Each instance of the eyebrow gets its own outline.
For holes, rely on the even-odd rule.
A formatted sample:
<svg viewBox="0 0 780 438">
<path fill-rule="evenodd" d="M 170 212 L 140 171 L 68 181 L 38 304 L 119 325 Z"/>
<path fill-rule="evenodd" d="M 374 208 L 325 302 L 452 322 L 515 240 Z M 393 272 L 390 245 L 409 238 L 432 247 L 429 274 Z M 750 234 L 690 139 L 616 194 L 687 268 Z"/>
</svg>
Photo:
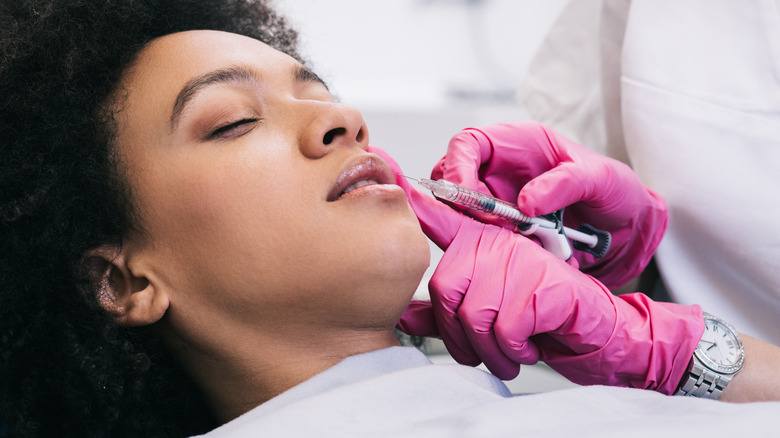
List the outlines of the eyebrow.
<svg viewBox="0 0 780 438">
<path fill-rule="evenodd" d="M 209 72 L 199 76 L 187 82 L 178 94 L 175 100 L 170 121 L 171 129 L 175 130 L 181 116 L 190 101 L 191 102 L 197 94 L 206 88 L 217 85 L 226 84 L 241 84 L 256 83 L 260 82 L 259 75 L 249 68 L 245 66 L 235 66 Z M 296 65 L 292 72 L 293 80 L 297 83 L 316 83 L 328 88 L 324 81 L 317 75 L 309 69 L 301 65 Z"/>
<path fill-rule="evenodd" d="M 297 83 L 316 83 L 321 85 L 327 89 L 329 89 L 326 83 L 317 75 L 309 69 L 299 64 L 294 71 L 294 78 Z"/>
</svg>

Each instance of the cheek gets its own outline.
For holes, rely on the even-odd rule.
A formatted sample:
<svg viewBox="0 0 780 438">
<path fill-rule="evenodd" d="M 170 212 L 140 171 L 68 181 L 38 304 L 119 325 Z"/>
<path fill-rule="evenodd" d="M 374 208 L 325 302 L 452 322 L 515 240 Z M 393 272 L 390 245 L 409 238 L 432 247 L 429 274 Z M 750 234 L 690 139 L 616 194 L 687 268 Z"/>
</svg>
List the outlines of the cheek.
<svg viewBox="0 0 780 438">
<path fill-rule="evenodd" d="M 140 186 L 144 201 L 141 206 L 146 231 L 155 248 L 167 259 L 177 259 L 181 269 L 194 276 L 215 274 L 223 276 L 247 263 L 257 266 L 271 266 L 295 251 L 296 241 L 289 236 L 297 236 L 306 231 L 305 223 L 311 220 L 306 209 L 294 211 L 295 206 L 305 205 L 309 201 L 303 197 L 305 190 L 295 187 L 301 181 L 286 181 L 285 175 L 295 175 L 285 160 L 270 160 L 267 153 L 262 163 L 250 156 L 224 162 L 216 158 L 204 160 L 182 157 L 172 166 L 148 169 L 151 174 L 146 180 L 153 183 Z"/>
<path fill-rule="evenodd" d="M 232 315 L 246 314 L 246 318 L 290 318 L 279 309 L 298 310 L 304 306 L 309 317 L 321 311 L 326 319 L 334 308 L 346 303 L 350 306 L 362 306 L 367 318 L 379 310 L 387 312 L 387 318 L 393 319 L 414 291 L 429 261 L 428 244 L 410 207 L 395 202 L 388 206 L 373 202 L 338 206 L 325 202 L 326 191 L 334 173 L 292 156 L 265 150 L 262 157 L 242 156 L 228 160 L 179 157 L 175 166 L 146 166 L 146 185 L 138 184 L 143 199 L 142 216 L 146 219 L 145 229 L 159 274 L 172 290 L 176 308 L 223 308 Z"/>
</svg>

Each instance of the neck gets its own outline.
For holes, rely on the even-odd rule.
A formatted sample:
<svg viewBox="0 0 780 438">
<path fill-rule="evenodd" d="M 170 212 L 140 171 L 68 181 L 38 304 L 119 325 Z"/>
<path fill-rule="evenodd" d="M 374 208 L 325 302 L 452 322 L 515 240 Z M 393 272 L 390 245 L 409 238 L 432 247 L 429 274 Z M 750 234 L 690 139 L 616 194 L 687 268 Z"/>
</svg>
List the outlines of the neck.
<svg viewBox="0 0 780 438">
<path fill-rule="evenodd" d="M 400 345 L 391 330 L 378 331 L 374 330 L 361 331 L 351 330 L 328 335 L 302 336 L 275 333 L 268 336 L 243 334 L 222 345 L 230 345 L 230 350 L 194 348 L 181 344 L 176 352 L 187 370 L 191 374 L 210 402 L 218 419 L 223 422 L 227 422 L 331 367 L 350 356 L 393 346 Z"/>
</svg>

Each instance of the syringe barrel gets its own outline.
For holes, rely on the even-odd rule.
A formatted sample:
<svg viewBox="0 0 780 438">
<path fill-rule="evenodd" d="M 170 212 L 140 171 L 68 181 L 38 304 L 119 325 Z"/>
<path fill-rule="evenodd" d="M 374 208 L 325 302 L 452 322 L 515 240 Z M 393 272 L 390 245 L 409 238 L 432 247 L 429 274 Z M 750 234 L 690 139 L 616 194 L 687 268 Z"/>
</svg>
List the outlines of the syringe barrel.
<svg viewBox="0 0 780 438">
<path fill-rule="evenodd" d="M 580 226 L 587 231 L 573 230 L 567 227 L 562 227 L 561 218 L 550 220 L 544 217 L 531 217 L 524 214 L 513 204 L 501 200 L 463 187 L 445 180 L 418 179 L 420 184 L 433 192 L 436 197 L 453 203 L 459 206 L 487 213 L 518 224 L 531 225 L 537 225 L 541 228 L 545 228 L 562 232 L 562 236 L 575 240 L 575 247 L 583 251 L 589 252 L 599 258 L 604 256 L 610 247 L 611 237 L 608 232 L 598 230 L 586 224 Z M 536 231 L 528 230 L 532 234 L 536 234 Z"/>
<path fill-rule="evenodd" d="M 486 213 L 494 215 L 503 219 L 518 223 L 527 224 L 532 222 L 531 218 L 521 212 L 512 204 L 443 180 L 438 180 L 433 188 L 429 187 L 437 197 L 444 199 L 460 206 L 477 210 Z"/>
</svg>

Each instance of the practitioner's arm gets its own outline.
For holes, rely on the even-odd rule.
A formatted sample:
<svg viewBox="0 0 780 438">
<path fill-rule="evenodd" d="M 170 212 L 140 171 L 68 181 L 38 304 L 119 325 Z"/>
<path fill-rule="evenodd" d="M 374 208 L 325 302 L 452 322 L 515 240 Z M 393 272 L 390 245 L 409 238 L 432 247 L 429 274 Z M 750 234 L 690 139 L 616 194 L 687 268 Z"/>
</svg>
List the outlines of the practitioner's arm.
<svg viewBox="0 0 780 438">
<path fill-rule="evenodd" d="M 732 402 L 773 401 L 780 400 L 780 347 L 762 341 L 745 334 L 739 333 L 745 349 L 745 361 L 742 369 L 732 380 L 724 390 L 719 400 Z"/>
</svg>

